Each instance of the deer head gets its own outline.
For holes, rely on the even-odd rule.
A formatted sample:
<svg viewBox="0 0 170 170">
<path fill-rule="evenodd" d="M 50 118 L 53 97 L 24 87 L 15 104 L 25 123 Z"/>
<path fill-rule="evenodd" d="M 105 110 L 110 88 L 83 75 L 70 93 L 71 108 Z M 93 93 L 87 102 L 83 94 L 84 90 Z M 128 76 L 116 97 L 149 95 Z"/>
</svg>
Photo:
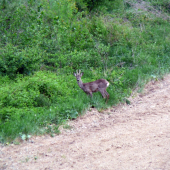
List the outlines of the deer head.
<svg viewBox="0 0 170 170">
<path fill-rule="evenodd" d="M 83 76 L 83 71 L 82 74 L 80 69 L 78 72 L 77 70 L 75 74 L 74 72 L 74 76 L 76 77 L 78 83 L 80 81 L 82 76 Z"/>
</svg>

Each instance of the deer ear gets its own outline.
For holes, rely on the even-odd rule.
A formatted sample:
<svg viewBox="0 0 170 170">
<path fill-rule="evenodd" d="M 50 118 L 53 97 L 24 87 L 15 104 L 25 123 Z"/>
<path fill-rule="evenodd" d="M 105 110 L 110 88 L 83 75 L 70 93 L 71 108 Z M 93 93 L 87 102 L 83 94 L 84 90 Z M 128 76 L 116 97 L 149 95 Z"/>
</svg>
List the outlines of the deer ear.
<svg viewBox="0 0 170 170">
<path fill-rule="evenodd" d="M 81 76 L 83 76 L 84 72 L 83 73 L 82 71 Z"/>
<path fill-rule="evenodd" d="M 72 73 L 74 74 L 75 77 L 76 75 L 76 73 Z"/>
</svg>

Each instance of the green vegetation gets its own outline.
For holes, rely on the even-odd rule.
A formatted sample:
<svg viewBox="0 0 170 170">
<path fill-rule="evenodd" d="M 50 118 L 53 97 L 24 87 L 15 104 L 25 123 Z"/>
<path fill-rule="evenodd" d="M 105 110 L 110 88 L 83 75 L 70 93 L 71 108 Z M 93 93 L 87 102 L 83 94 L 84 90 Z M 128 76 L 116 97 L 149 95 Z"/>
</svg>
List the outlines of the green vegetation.
<svg viewBox="0 0 170 170">
<path fill-rule="evenodd" d="M 22 139 L 28 139 L 31 135 L 49 133 L 52 137 L 55 133 L 59 133 L 58 126 L 70 119 L 74 119 L 91 107 L 95 107 L 99 109 L 103 109 L 121 102 L 126 102 L 133 89 L 142 87 L 148 81 L 152 79 L 157 79 L 164 74 L 169 72 L 170 68 L 170 0 L 147 0 L 143 1 L 133 0 L 108 0 L 104 1 L 100 0 L 22 0 L 1 0 L 0 5 L 0 87 L 0 142 L 13 141 L 18 137 Z M 93 81 L 100 78 L 105 78 L 111 83 L 107 90 L 110 94 L 110 98 L 107 105 L 99 92 L 94 94 L 92 99 L 83 92 L 78 86 L 75 78 L 73 74 L 77 69 L 81 69 L 84 73 L 83 82 Z"/>
</svg>

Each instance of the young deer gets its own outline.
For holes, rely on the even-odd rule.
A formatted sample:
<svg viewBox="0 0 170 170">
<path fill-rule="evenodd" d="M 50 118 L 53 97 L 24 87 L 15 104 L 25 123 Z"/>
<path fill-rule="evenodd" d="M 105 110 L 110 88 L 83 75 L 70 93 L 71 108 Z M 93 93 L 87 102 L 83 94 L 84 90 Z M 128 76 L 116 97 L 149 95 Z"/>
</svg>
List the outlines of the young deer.
<svg viewBox="0 0 170 170">
<path fill-rule="evenodd" d="M 95 92 L 99 91 L 102 95 L 104 99 L 105 98 L 107 97 L 106 104 L 108 99 L 109 99 L 109 95 L 107 91 L 106 92 L 106 88 L 109 86 L 109 82 L 108 81 L 104 79 L 100 79 L 92 82 L 87 83 L 83 83 L 81 79 L 82 75 L 83 77 L 83 72 L 82 74 L 80 69 L 78 73 L 78 70 L 77 73 L 74 73 L 75 78 L 76 76 L 77 82 L 79 86 L 84 92 L 92 97 L 92 93 Z"/>
</svg>

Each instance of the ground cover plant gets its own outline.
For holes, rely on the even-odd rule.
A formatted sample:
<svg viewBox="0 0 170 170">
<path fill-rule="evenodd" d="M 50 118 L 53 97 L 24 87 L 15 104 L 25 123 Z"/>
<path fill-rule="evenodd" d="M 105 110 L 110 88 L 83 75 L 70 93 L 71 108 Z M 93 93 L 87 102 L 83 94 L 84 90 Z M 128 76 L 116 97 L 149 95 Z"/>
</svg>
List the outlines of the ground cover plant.
<svg viewBox="0 0 170 170">
<path fill-rule="evenodd" d="M 105 1 L 79 0 L 40 0 L 36 1 L 2 0 L 0 4 L 0 85 L 0 142 L 14 141 L 19 137 L 26 140 L 31 135 L 48 133 L 52 135 L 59 133 L 58 126 L 70 119 L 74 119 L 91 107 L 95 107 L 101 110 L 121 102 L 126 102 L 130 104 L 127 98 L 135 88 L 140 88 L 151 79 L 157 80 L 163 75 L 169 72 L 170 58 L 170 0 L 161 1 L 151 0 L 140 1 L 136 0 L 109 0 Z M 99 92 L 94 94 L 92 99 L 83 92 L 78 86 L 75 78 L 73 74 L 77 69 L 81 69 L 84 73 L 82 80 L 86 82 L 94 81 L 101 78 L 106 79 L 111 83 L 107 90 L 110 95 L 107 105 Z"/>
</svg>

